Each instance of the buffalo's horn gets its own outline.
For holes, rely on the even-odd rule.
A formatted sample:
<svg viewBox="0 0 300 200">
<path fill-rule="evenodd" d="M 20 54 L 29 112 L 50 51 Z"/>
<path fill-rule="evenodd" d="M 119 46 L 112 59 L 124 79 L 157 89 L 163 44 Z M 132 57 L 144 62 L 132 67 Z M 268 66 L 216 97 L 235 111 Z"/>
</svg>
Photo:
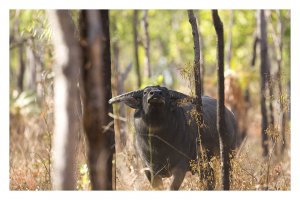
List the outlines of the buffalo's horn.
<svg viewBox="0 0 300 200">
<path fill-rule="evenodd" d="M 109 100 L 109 104 L 117 103 L 123 101 L 125 101 L 131 98 L 142 98 L 143 92 L 143 90 L 137 90 L 133 91 L 123 94 L 120 95 L 112 98 Z"/>
</svg>

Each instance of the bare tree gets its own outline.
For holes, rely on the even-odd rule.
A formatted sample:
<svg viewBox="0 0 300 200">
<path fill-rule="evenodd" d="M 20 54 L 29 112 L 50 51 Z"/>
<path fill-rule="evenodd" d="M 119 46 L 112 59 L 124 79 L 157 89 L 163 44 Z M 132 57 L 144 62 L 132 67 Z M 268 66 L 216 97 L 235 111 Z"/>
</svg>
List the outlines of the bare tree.
<svg viewBox="0 0 300 200">
<path fill-rule="evenodd" d="M 282 57 L 283 45 L 282 41 L 283 35 L 283 25 L 281 13 L 278 9 L 276 12 L 278 19 L 276 30 L 270 22 L 272 32 L 272 36 L 274 43 L 275 47 L 274 49 L 276 57 L 276 62 L 278 69 L 277 74 L 278 86 L 280 102 L 279 104 L 280 108 L 280 115 L 279 119 L 280 129 L 280 133 L 282 141 L 281 146 L 281 153 L 283 153 L 286 147 L 285 127 L 286 115 L 286 114 L 284 110 L 284 103 L 281 97 L 282 97 L 283 93 L 282 84 L 282 76 L 281 78 L 282 70 Z"/>
<path fill-rule="evenodd" d="M 258 10 L 257 13 L 257 17 L 258 33 L 260 45 L 260 58 L 261 64 L 260 62 L 261 90 L 261 98 L 260 96 L 261 110 L 262 119 L 261 123 L 262 127 L 261 131 L 262 139 L 263 156 L 267 156 L 269 151 L 268 146 L 268 136 L 266 132 L 268 125 L 267 111 L 266 104 L 266 96 L 265 98 L 266 92 L 267 77 L 268 71 L 268 46 L 267 42 L 266 21 L 265 14 L 264 10 Z"/>
<path fill-rule="evenodd" d="M 112 190 L 113 186 L 112 174 L 113 176 L 112 164 L 113 154 L 115 150 L 114 145 L 114 135 L 113 120 L 109 118 L 108 113 L 112 113 L 112 106 L 108 104 L 108 101 L 111 97 L 111 73 L 110 48 L 109 25 L 109 16 L 107 10 L 96 11 L 94 10 L 87 11 L 83 10 L 80 15 L 80 26 L 82 50 L 84 60 L 83 69 L 84 103 L 84 126 L 88 144 L 88 160 L 90 173 L 90 177 L 93 190 Z"/>
<path fill-rule="evenodd" d="M 144 45 L 145 53 L 145 66 L 144 71 L 145 77 L 151 78 L 150 77 L 152 76 L 151 70 L 150 59 L 150 38 L 148 30 L 148 10 L 144 10 L 143 15 L 143 20 L 142 18 L 143 24 L 145 35 Z"/>
<path fill-rule="evenodd" d="M 201 23 L 201 17 L 200 12 L 202 11 L 198 11 L 198 31 L 199 37 L 200 59 L 200 71 L 201 77 L 200 75 L 201 83 L 201 91 L 203 96 L 204 92 L 204 77 L 205 71 L 204 54 L 204 43 L 203 38 L 200 27 L 201 26 L 200 21 Z"/>
<path fill-rule="evenodd" d="M 31 47 L 33 46 L 33 39 L 30 39 L 26 42 L 28 42 L 28 46 L 25 48 L 26 60 L 26 66 L 24 84 L 25 88 L 32 91 L 36 91 L 37 87 L 36 80 L 36 71 L 37 73 L 36 66 L 36 60 L 34 55 L 34 51 Z"/>
<path fill-rule="evenodd" d="M 202 162 L 206 162 L 207 161 L 205 151 L 201 141 L 201 134 L 203 131 L 203 126 L 204 122 L 203 119 L 202 100 L 201 95 L 202 97 L 202 86 L 200 68 L 200 50 L 199 33 L 196 19 L 193 10 L 188 10 L 188 16 L 190 25 L 191 24 L 194 43 L 194 67 L 193 65 L 194 73 L 195 96 L 196 112 L 197 110 L 196 120 L 198 128 L 198 139 L 197 150 L 198 166 L 200 173 L 201 171 L 200 177 L 201 181 L 203 181 L 207 188 L 208 189 L 213 189 L 214 185 L 214 178 L 212 170 L 207 168 L 201 167 L 204 166 L 200 163 Z M 205 179 L 211 179 L 206 181 L 205 180 Z"/>
<path fill-rule="evenodd" d="M 252 53 L 252 57 L 250 65 L 252 67 L 254 67 L 256 62 L 257 50 L 257 46 L 259 42 L 258 32 L 257 28 L 255 32 L 253 35 L 254 41 L 253 40 Z"/>
<path fill-rule="evenodd" d="M 138 22 L 138 10 L 134 10 L 133 13 L 133 32 L 134 48 L 135 64 L 135 68 L 137 79 L 137 84 L 138 88 L 140 87 L 142 83 L 140 71 L 139 57 L 138 46 L 138 32 L 137 28 Z"/>
<path fill-rule="evenodd" d="M 268 81 L 267 79 L 268 84 L 269 94 L 269 123 L 271 127 L 274 127 L 274 117 L 273 100 L 274 96 L 273 91 L 274 84 L 272 80 L 273 80 L 271 72 L 271 66 L 269 58 L 268 59 L 267 61 L 268 65 L 267 73 Z"/>
<path fill-rule="evenodd" d="M 224 36 L 223 25 L 217 10 L 212 10 L 212 15 L 214 27 L 217 35 L 217 49 L 218 71 L 218 92 L 217 123 L 217 127 L 219 135 L 220 150 L 221 166 L 221 181 L 223 190 L 230 190 L 230 165 L 229 148 L 225 141 L 226 141 L 226 131 L 225 116 L 224 93 Z"/>
<path fill-rule="evenodd" d="M 55 73 L 54 85 L 55 101 L 54 109 L 55 117 L 55 122 L 53 146 L 53 189 L 60 190 L 74 190 L 76 185 L 75 178 L 76 154 L 75 148 L 78 141 L 76 135 L 79 131 L 80 126 L 78 117 L 75 115 L 76 111 L 80 109 L 80 105 L 78 101 L 78 94 L 77 85 L 80 78 L 79 73 L 82 63 L 80 46 L 78 40 L 74 35 L 75 31 L 75 27 L 72 21 L 71 15 L 68 11 L 62 10 L 56 11 L 52 10 L 48 12 L 51 25 L 52 23 L 53 35 L 53 42 L 55 49 L 55 58 L 56 64 L 54 69 Z"/>
</svg>

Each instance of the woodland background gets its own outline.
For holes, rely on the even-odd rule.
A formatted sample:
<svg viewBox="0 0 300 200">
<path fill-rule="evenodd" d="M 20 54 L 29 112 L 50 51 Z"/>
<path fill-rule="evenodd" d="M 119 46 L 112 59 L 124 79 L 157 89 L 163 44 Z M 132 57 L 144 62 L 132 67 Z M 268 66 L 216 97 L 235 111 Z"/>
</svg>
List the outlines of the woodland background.
<svg viewBox="0 0 300 200">
<path fill-rule="evenodd" d="M 267 90 L 265 97 L 268 123 L 264 133 L 270 138 L 266 141 L 268 152 L 263 157 L 266 145 L 262 145 L 261 83 L 260 65 L 261 55 L 258 34 L 258 10 L 220 10 L 219 13 L 224 25 L 225 41 L 225 96 L 227 105 L 236 114 L 240 129 L 244 132 L 238 152 L 232 163 L 233 169 L 232 190 L 290 190 L 290 28 L 290 10 L 265 10 L 265 15 L 269 66 L 265 83 Z M 52 145 L 54 122 L 53 112 L 54 49 L 51 39 L 53 33 L 45 10 L 10 10 L 10 190 L 52 190 Z M 146 11 L 120 10 L 110 10 L 109 15 L 112 74 L 111 79 L 113 96 L 149 85 L 158 84 L 192 95 L 191 68 L 193 61 L 193 43 L 192 32 L 188 19 L 186 10 L 150 10 Z M 143 173 L 141 165 L 133 146 L 134 131 L 132 123 L 132 110 L 121 106 L 113 109 L 121 113 L 115 121 L 116 143 L 115 163 L 116 167 L 116 190 L 147 190 L 151 188 Z M 201 35 L 201 43 L 204 95 L 215 97 L 217 93 L 216 46 L 216 38 L 210 10 L 195 11 Z M 76 136 L 80 142 L 76 147 L 77 162 L 76 169 L 78 191 L 91 189 L 87 162 L 86 141 L 82 127 Z M 188 173 L 181 190 L 202 190 L 203 187 L 196 177 Z M 70 11 L 73 22 L 77 28 L 74 34 L 78 35 L 79 10 Z M 213 166 L 218 168 L 217 162 Z"/>
</svg>

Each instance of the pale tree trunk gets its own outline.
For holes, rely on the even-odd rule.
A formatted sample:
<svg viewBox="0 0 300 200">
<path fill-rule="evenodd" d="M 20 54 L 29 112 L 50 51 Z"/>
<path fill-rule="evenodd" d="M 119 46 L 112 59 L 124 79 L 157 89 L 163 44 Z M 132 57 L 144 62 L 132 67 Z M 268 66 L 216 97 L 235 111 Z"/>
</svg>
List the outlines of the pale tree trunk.
<svg viewBox="0 0 300 200">
<path fill-rule="evenodd" d="M 221 186 L 223 190 L 230 190 L 230 166 L 229 147 L 226 143 L 226 131 L 225 116 L 224 93 L 224 35 L 223 24 L 218 14 L 218 10 L 213 10 L 212 15 L 214 26 L 217 36 L 217 49 L 218 71 L 218 96 L 217 119 L 217 126 L 219 137 L 220 148 L 221 170 Z"/>
<path fill-rule="evenodd" d="M 145 53 L 145 64 L 144 71 L 145 77 L 146 77 L 150 78 L 152 75 L 151 71 L 150 58 L 150 38 L 148 30 L 148 11 L 146 10 L 144 10 L 143 15 L 143 24 L 145 35 L 144 45 Z"/>
<path fill-rule="evenodd" d="M 30 38 L 28 41 L 29 45 L 26 49 L 26 62 L 25 79 L 25 87 L 24 89 L 32 91 L 36 91 L 36 66 L 35 59 L 33 51 L 30 46 L 32 46 L 33 41 Z"/>
<path fill-rule="evenodd" d="M 263 150 L 263 156 L 267 156 L 269 152 L 268 143 L 268 136 L 266 132 L 266 131 L 268 127 L 267 110 L 266 105 L 266 90 L 267 78 L 266 76 L 268 72 L 268 48 L 267 41 L 266 22 L 264 10 L 259 10 L 257 13 L 257 17 L 258 33 L 260 44 L 260 56 L 261 64 L 260 62 L 261 92 L 260 102 L 261 106 L 261 113 L 262 117 L 261 126 L 262 146 Z"/>
<path fill-rule="evenodd" d="M 269 104 L 269 121 L 270 127 L 274 128 L 274 117 L 273 100 L 274 96 L 273 91 L 274 82 L 271 80 L 273 80 L 271 72 L 271 64 L 269 58 L 267 58 L 268 67 L 267 71 L 268 69 L 267 75 L 268 79 L 267 83 L 268 81 L 269 97 L 270 97 Z"/>
<path fill-rule="evenodd" d="M 273 129 L 274 129 L 274 121 L 275 123 L 274 115 L 273 102 L 274 96 L 273 87 L 275 87 L 275 82 L 273 81 L 272 68 L 272 64 L 269 57 L 269 53 L 267 53 L 267 58 L 266 56 L 267 62 L 267 81 L 269 97 L 269 111 L 268 109 L 269 115 L 269 127 Z M 267 18 L 268 14 L 265 14 L 265 19 L 266 31 L 267 33 L 268 27 Z M 269 49 L 268 38 L 268 36 L 266 36 L 266 45 L 267 49 Z M 275 141 L 278 140 L 273 137 L 271 137 L 273 142 L 277 142 Z"/>
<path fill-rule="evenodd" d="M 80 127 L 78 116 L 75 115 L 76 111 L 80 111 L 80 104 L 78 101 L 78 94 L 77 85 L 80 78 L 79 74 L 82 62 L 81 59 L 81 51 L 78 40 L 74 37 L 75 27 L 72 21 L 71 15 L 68 11 L 62 10 L 56 11 L 52 10 L 48 11 L 50 24 L 52 25 L 53 33 L 52 37 L 55 50 L 55 56 L 56 64 L 54 69 L 55 73 L 54 86 L 54 91 L 55 95 L 54 100 L 55 104 L 54 108 L 55 118 L 55 123 L 53 145 L 53 189 L 58 190 L 72 190 L 76 189 L 75 175 L 76 159 L 77 134 L 78 134 Z"/>
<path fill-rule="evenodd" d="M 276 12 L 278 19 L 276 30 L 275 29 L 272 24 L 273 23 L 270 23 L 272 32 L 272 36 L 274 43 L 275 47 L 274 49 L 276 57 L 276 61 L 278 69 L 277 74 L 278 85 L 280 104 L 279 102 L 280 109 L 279 107 L 280 112 L 279 121 L 279 125 L 280 129 L 279 130 L 281 138 L 281 143 L 277 143 L 282 145 L 280 145 L 280 151 L 282 155 L 286 147 L 285 127 L 286 125 L 286 113 L 284 109 L 284 103 L 282 99 L 283 94 L 282 83 L 282 79 L 281 75 L 282 71 L 282 57 L 283 45 L 282 41 L 283 35 L 283 26 L 281 14 L 279 10 L 276 11 Z"/>
<path fill-rule="evenodd" d="M 115 149 L 114 142 L 114 132 L 113 119 L 108 116 L 108 113 L 112 113 L 112 106 L 108 105 L 108 101 L 111 97 L 111 72 L 110 49 L 109 26 L 109 18 L 107 10 L 95 11 L 97 10 L 91 10 L 87 11 L 81 11 L 80 18 L 80 27 L 82 46 L 84 61 L 82 72 L 83 76 L 84 98 L 84 127 L 88 143 L 88 159 L 90 176 L 92 188 L 94 190 L 113 190 L 113 168 L 112 164 L 113 160 L 113 154 Z"/>
<path fill-rule="evenodd" d="M 278 44 L 278 52 L 277 59 L 278 71 L 277 75 L 278 81 L 278 85 L 280 97 L 283 95 L 282 76 L 281 78 L 282 69 L 281 71 L 282 61 L 283 43 L 282 44 L 283 32 L 283 27 L 282 18 L 280 14 L 280 12 L 278 9 L 277 13 L 279 20 L 277 25 L 278 33 L 279 31 Z M 281 99 L 280 104 L 280 133 L 282 140 L 281 150 L 281 154 L 283 154 L 283 153 L 286 148 L 286 136 L 285 132 L 286 122 L 286 113 L 284 109 L 284 103 Z"/>
</svg>

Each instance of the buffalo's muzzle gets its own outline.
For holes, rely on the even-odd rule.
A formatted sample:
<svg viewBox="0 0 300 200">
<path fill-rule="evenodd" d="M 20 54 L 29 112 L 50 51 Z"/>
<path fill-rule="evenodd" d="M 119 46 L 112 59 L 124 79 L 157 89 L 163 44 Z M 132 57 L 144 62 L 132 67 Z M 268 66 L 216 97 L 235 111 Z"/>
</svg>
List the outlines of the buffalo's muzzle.
<svg viewBox="0 0 300 200">
<path fill-rule="evenodd" d="M 160 90 L 156 90 L 158 91 L 153 91 L 149 92 L 149 95 L 147 101 L 150 104 L 165 104 L 165 100 L 163 96 L 160 95 L 162 94 Z"/>
</svg>

